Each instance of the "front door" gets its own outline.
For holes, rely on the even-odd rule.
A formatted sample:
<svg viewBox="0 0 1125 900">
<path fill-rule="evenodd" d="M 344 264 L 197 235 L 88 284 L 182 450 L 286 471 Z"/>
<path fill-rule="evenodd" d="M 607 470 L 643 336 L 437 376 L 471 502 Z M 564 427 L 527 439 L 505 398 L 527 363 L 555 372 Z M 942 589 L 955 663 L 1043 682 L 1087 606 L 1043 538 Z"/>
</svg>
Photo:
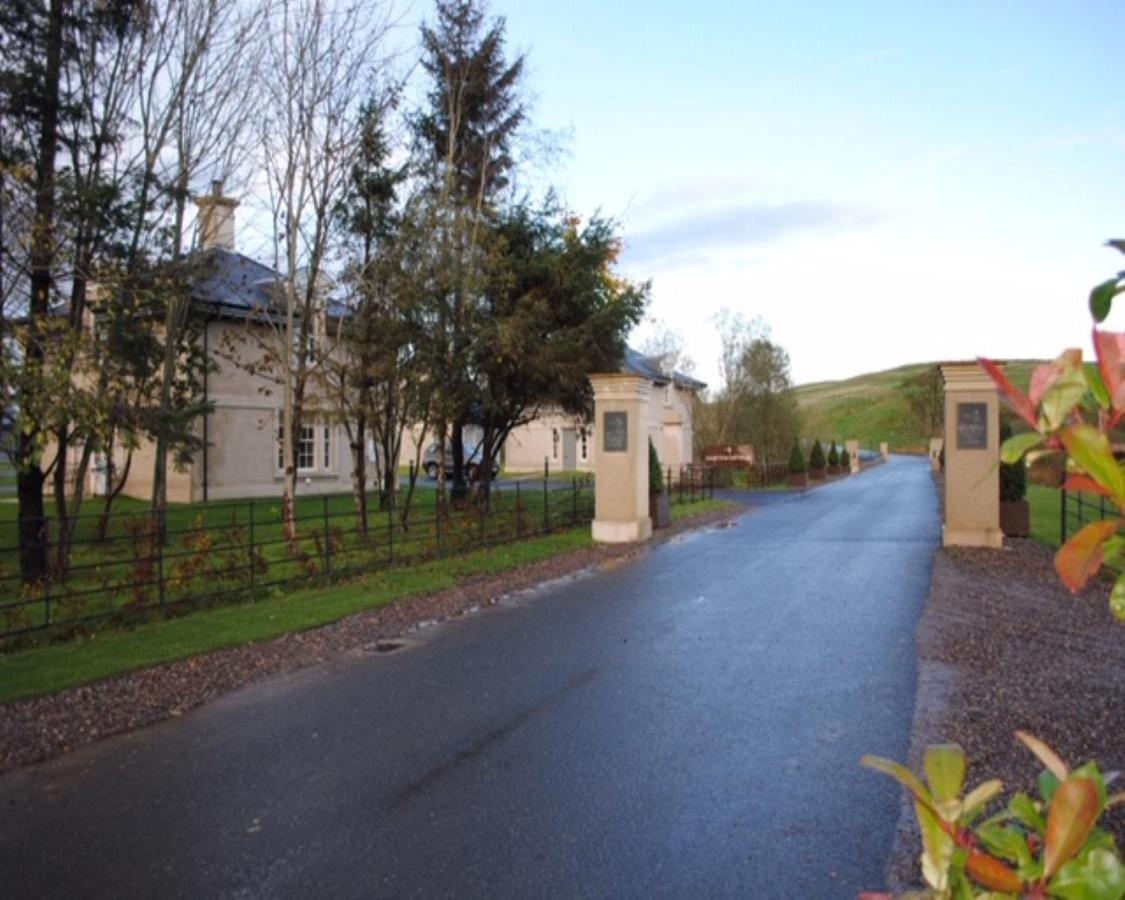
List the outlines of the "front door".
<svg viewBox="0 0 1125 900">
<path fill-rule="evenodd" d="M 562 469 L 568 471 L 574 471 L 577 467 L 577 432 L 575 428 L 563 428 L 562 433 L 563 452 L 562 455 Z"/>
</svg>

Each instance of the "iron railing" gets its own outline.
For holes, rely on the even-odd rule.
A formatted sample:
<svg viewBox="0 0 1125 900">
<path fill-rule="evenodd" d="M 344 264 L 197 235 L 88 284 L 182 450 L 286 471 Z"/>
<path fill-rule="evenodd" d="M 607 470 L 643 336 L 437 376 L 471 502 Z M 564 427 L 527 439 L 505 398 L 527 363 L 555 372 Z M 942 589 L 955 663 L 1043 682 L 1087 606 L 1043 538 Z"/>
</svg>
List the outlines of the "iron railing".
<svg viewBox="0 0 1125 900">
<path fill-rule="evenodd" d="M 371 496 L 366 532 L 360 525 L 351 494 L 297 498 L 294 539 L 285 534 L 279 498 L 168 507 L 161 515 L 147 510 L 111 513 L 104 535 L 99 535 L 99 513 L 78 516 L 73 524 L 65 568 L 53 548 L 50 574 L 33 584 L 24 583 L 19 572 L 18 520 L 0 522 L 0 643 L 42 632 L 66 633 L 110 622 L 123 624 L 181 614 L 201 606 L 256 599 L 273 590 L 326 581 L 358 573 L 462 553 L 579 525 L 593 519 L 594 501 L 592 478 L 560 480 L 493 482 L 487 503 L 473 499 L 456 508 L 431 489 L 415 495 L 409 515 L 401 507 L 379 506 L 378 495 Z M 41 522 L 42 534 L 54 549 L 58 544 L 58 521 L 50 516 Z"/>
<path fill-rule="evenodd" d="M 1075 533 L 1088 523 L 1106 519 L 1120 517 L 1121 513 L 1115 505 L 1104 496 L 1060 489 L 1060 543 L 1065 543 L 1069 535 Z"/>
<path fill-rule="evenodd" d="M 82 514 L 73 521 L 65 568 L 53 549 L 50 575 L 32 584 L 24 583 L 19 572 L 18 520 L 0 521 L 0 647 L 38 636 L 58 637 L 108 624 L 128 624 L 177 615 L 214 604 L 257 600 L 270 592 L 472 551 L 589 523 L 594 517 L 593 478 L 552 479 L 546 469 L 543 479 L 493 482 L 486 502 L 472 499 L 457 508 L 428 487 L 415 494 L 408 515 L 402 507 L 380 506 L 378 495 L 370 495 L 366 531 L 360 526 L 352 495 L 298 497 L 294 520 L 296 537 L 285 534 L 279 498 L 173 506 L 158 514 L 148 509 L 111 513 L 101 534 L 101 513 Z M 666 476 L 670 502 L 683 503 L 714 497 L 714 468 L 690 465 Z M 39 523 L 51 548 L 58 547 L 58 521 L 50 516 Z"/>
</svg>

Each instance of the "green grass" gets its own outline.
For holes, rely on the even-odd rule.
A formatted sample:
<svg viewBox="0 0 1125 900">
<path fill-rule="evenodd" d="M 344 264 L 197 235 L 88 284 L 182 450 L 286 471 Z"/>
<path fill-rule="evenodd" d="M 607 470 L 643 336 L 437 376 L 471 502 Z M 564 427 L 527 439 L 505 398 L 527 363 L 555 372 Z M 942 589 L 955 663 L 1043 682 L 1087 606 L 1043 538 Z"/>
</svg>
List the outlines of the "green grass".
<svg viewBox="0 0 1125 900">
<path fill-rule="evenodd" d="M 672 521 L 678 521 L 693 515 L 719 510 L 735 508 L 736 504 L 720 499 L 706 499 L 689 503 L 677 504 L 673 503 L 670 507 Z"/>
<path fill-rule="evenodd" d="M 256 602 L 199 611 L 183 617 L 151 622 L 126 632 L 109 631 L 73 641 L 0 654 L 0 702 L 49 693 L 134 670 L 232 646 L 254 642 L 331 623 L 359 611 L 379 607 L 406 597 L 445 589 L 473 576 L 494 574 L 592 545 L 588 524 L 565 531 L 415 565 L 387 569 L 361 576 L 340 584 L 302 589 Z M 672 506 L 673 520 L 733 505 L 717 499 Z"/>
<path fill-rule="evenodd" d="M 857 439 L 864 448 L 877 449 L 880 442 L 887 442 L 892 450 L 903 452 L 927 452 L 929 437 L 910 414 L 900 387 L 902 382 L 930 368 L 934 363 L 909 365 L 838 381 L 822 382 L 799 386 L 795 392 L 803 420 L 803 433 L 810 438 L 819 438 L 823 441 Z M 1019 387 L 1026 388 L 1034 362 L 1014 361 L 1007 365 L 1008 377 Z"/>
<path fill-rule="evenodd" d="M 325 572 L 356 571 L 393 562 L 399 564 L 520 539 L 534 532 L 571 525 L 577 502 L 579 517 L 592 507 L 592 489 L 559 489 L 550 493 L 548 522 L 544 522 L 543 490 L 517 490 L 510 485 L 493 493 L 490 513 L 482 520 L 474 506 L 452 513 L 439 524 L 434 516 L 436 493 L 432 487 L 419 488 L 414 497 L 410 530 L 404 533 L 397 521 L 390 536 L 388 514 L 378 510 L 377 496 L 369 498 L 369 532 L 365 537 L 356 531 L 352 496 L 342 495 L 299 497 L 296 506 L 299 539 L 294 553 L 283 535 L 278 498 L 253 501 L 253 558 L 250 549 L 250 504 L 244 501 L 172 506 L 167 513 L 168 541 L 157 553 L 144 502 L 126 498 L 105 543 L 92 542 L 96 516 L 82 517 L 67 579 L 50 585 L 50 597 L 38 589 L 22 589 L 18 571 L 14 511 L 6 508 L 0 516 L 0 630 L 13 632 L 38 626 L 50 615 L 52 625 L 64 625 L 97 616 L 119 616 L 123 606 L 138 611 L 160 604 L 197 603 L 200 596 L 222 592 L 231 600 L 250 593 L 252 567 L 255 592 L 273 585 L 289 586 Z M 161 566 L 166 580 L 163 596 L 155 582 Z"/>
<path fill-rule="evenodd" d="M 1030 516 L 1030 538 L 1052 547 L 1057 547 L 1060 543 L 1060 493 L 1057 489 L 1029 483 L 1026 498 L 1029 504 Z"/>
</svg>

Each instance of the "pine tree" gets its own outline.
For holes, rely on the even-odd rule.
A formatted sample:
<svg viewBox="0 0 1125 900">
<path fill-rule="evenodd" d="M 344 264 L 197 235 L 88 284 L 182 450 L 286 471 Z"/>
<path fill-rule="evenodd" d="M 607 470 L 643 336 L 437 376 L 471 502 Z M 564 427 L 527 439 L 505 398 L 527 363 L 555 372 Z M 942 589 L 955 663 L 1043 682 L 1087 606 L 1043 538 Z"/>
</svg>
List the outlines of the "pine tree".
<svg viewBox="0 0 1125 900">
<path fill-rule="evenodd" d="M 508 63 L 504 57 L 505 20 L 500 16 L 486 26 L 483 0 L 438 0 L 436 24 L 422 26 L 422 66 L 432 79 L 428 109 L 415 119 L 415 129 L 440 184 L 447 178 L 459 200 L 479 207 L 486 204 L 509 184 L 509 176 L 516 163 L 512 155 L 512 141 L 526 115 L 518 90 L 524 67 L 523 55 Z"/>
</svg>

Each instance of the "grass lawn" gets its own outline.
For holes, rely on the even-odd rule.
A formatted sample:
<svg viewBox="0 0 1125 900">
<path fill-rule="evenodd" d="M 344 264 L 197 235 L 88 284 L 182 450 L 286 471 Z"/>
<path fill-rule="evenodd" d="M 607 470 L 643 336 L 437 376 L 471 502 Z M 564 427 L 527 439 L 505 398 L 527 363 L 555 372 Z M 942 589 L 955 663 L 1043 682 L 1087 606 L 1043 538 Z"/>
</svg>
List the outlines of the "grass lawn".
<svg viewBox="0 0 1125 900">
<path fill-rule="evenodd" d="M 1030 512 L 1030 535 L 1032 539 L 1049 546 L 1056 547 L 1060 545 L 1060 493 L 1057 489 L 1029 483 L 1027 493 Z"/>
<path fill-rule="evenodd" d="M 275 587 L 286 589 L 330 570 L 336 574 L 451 555 L 566 527 L 591 515 L 594 494 L 589 487 L 558 488 L 549 492 L 510 484 L 494 486 L 488 515 L 472 504 L 437 520 L 435 488 L 421 485 L 415 491 L 409 528 L 378 507 L 378 495 L 369 496 L 369 533 L 357 531 L 352 495 L 298 496 L 295 506 L 299 539 L 294 547 L 284 538 L 279 498 L 169 506 L 166 543 L 158 546 L 145 502 L 122 497 L 105 541 L 95 541 L 98 501 L 89 502 L 79 524 L 66 580 L 53 580 L 48 591 L 23 588 L 19 575 L 14 503 L 0 507 L 0 632 L 16 632 L 49 622 L 54 626 L 99 617 L 120 616 L 124 606 L 135 612 L 182 603 L 195 604 L 208 595 L 220 593 L 229 599 Z"/>
<path fill-rule="evenodd" d="M 134 670 L 240 644 L 270 639 L 279 635 L 327 624 L 359 611 L 378 607 L 405 597 L 445 589 L 470 576 L 493 574 L 592 545 L 588 524 L 568 530 L 457 556 L 373 572 L 340 584 L 302 589 L 256 602 L 198 611 L 184 617 L 152 622 L 126 632 L 109 630 L 84 639 L 0 654 L 0 702 L 48 693 Z M 673 519 L 732 505 L 718 499 L 672 506 Z"/>
</svg>

